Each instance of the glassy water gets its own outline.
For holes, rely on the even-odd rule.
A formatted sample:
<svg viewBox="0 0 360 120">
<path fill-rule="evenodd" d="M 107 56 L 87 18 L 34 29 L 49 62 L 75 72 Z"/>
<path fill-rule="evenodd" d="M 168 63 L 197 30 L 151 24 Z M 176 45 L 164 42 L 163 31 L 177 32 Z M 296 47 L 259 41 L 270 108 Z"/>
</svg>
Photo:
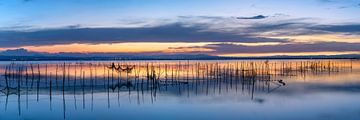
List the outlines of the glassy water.
<svg viewBox="0 0 360 120">
<path fill-rule="evenodd" d="M 290 119 L 294 120 L 311 119 L 339 119 L 356 120 L 360 119 L 360 61 L 353 60 L 222 60 L 220 61 L 96 61 L 52 61 L 30 62 L 0 62 L 0 120 L 59 120 L 66 119 L 70 120 L 77 119 L 97 120 L 138 119 L 213 119 L 217 120 L 244 119 Z"/>
</svg>

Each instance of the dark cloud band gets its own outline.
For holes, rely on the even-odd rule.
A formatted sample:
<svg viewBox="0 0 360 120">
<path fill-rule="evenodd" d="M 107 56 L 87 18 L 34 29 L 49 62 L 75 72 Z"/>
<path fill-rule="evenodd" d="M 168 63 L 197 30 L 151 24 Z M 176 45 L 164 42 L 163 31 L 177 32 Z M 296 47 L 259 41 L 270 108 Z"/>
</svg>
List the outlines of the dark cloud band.
<svg viewBox="0 0 360 120">
<path fill-rule="evenodd" d="M 250 43 L 261 42 L 284 42 L 284 40 L 277 39 L 263 38 L 251 36 L 244 35 L 240 35 L 232 33 L 209 31 L 203 31 L 204 28 L 200 26 L 192 26 L 186 27 L 180 24 L 171 24 L 169 25 L 159 26 L 155 27 L 141 28 L 74 28 L 54 29 L 50 30 L 30 31 L 4 31 L 0 32 L 0 47 L 14 47 L 34 45 L 34 46 L 43 45 L 65 44 L 74 43 L 108 43 L 131 42 L 246 42 Z"/>
</svg>

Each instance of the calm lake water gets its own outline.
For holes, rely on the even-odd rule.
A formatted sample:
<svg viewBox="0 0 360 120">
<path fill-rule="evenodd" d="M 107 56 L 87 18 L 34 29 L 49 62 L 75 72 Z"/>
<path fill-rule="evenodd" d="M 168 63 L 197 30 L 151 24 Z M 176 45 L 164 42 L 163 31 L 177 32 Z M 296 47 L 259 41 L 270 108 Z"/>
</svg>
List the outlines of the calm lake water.
<svg viewBox="0 0 360 120">
<path fill-rule="evenodd" d="M 222 60 L 220 61 L 85 61 L 45 61 L 37 62 L 33 61 L 25 62 L 0 62 L 0 120 L 75 120 L 82 119 L 86 120 L 151 119 L 176 119 L 183 120 L 187 119 L 234 120 L 242 119 L 253 120 L 262 119 L 277 120 L 282 119 L 301 120 L 305 119 L 324 120 L 334 119 L 343 120 L 360 120 L 360 61 L 356 60 L 233 60 Z"/>
</svg>

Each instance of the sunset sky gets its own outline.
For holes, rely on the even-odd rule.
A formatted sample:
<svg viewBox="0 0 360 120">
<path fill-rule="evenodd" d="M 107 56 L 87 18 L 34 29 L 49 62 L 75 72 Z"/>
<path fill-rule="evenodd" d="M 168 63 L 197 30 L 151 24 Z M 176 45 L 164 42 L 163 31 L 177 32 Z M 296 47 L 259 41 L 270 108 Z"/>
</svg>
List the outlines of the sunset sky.
<svg viewBox="0 0 360 120">
<path fill-rule="evenodd" d="M 23 48 L 30 51 L 55 53 L 64 52 L 99 53 L 127 53 L 186 54 L 204 54 L 222 56 L 261 56 L 284 55 L 326 55 L 349 54 L 360 54 L 360 0 L 103 0 L 99 3 L 99 0 L 0 0 L 0 51 Z"/>
</svg>

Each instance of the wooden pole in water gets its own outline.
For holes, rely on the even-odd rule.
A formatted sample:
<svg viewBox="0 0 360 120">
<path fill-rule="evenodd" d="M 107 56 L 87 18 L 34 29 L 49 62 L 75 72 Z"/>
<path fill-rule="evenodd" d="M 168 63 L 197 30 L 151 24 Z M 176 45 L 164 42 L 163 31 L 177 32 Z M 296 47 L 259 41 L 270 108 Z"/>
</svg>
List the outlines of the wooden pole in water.
<svg viewBox="0 0 360 120">
<path fill-rule="evenodd" d="M 92 71 L 93 72 L 92 68 L 92 64 L 90 64 L 90 78 L 91 86 L 91 90 L 93 90 L 94 84 L 93 75 Z"/>
<path fill-rule="evenodd" d="M 101 64 L 103 65 L 103 80 L 102 80 L 104 84 L 103 83 L 105 89 L 106 87 L 106 68 L 105 64 Z"/>
<path fill-rule="evenodd" d="M 171 66 L 171 70 L 172 68 L 171 73 L 171 82 L 173 86 L 174 83 L 174 66 Z"/>
<path fill-rule="evenodd" d="M 34 71 L 33 66 L 34 65 L 30 64 L 31 70 L 31 75 L 32 73 L 31 77 L 32 76 L 31 84 L 31 88 L 33 88 L 34 79 L 35 79 L 34 75 Z"/>
<path fill-rule="evenodd" d="M 114 68 L 112 68 L 111 71 L 111 79 L 112 81 L 111 86 L 114 87 L 113 84 L 114 86 Z M 113 64 L 114 66 L 114 63 Z"/>
<path fill-rule="evenodd" d="M 77 79 L 77 64 L 75 64 L 74 67 L 74 80 L 73 84 L 74 94 L 75 94 L 76 85 Z"/>
<path fill-rule="evenodd" d="M 187 60 L 187 66 L 186 66 L 187 68 L 186 72 L 187 70 L 186 77 L 186 81 L 189 85 L 189 60 Z"/>
<path fill-rule="evenodd" d="M 165 87 L 167 91 L 168 82 L 167 84 L 168 81 L 167 70 L 167 64 L 165 64 Z"/>
<path fill-rule="evenodd" d="M 37 103 L 39 100 L 39 96 L 40 82 L 40 68 L 38 63 L 37 67 L 38 65 L 38 74 L 37 87 Z"/>
<path fill-rule="evenodd" d="M 83 99 L 83 109 L 85 109 L 85 71 L 83 71 L 83 72 L 82 76 L 83 74 L 82 81 L 82 85 Z"/>
<path fill-rule="evenodd" d="M 64 120 L 66 117 L 66 108 L 65 93 L 65 73 L 66 75 L 65 70 L 65 64 L 64 62 L 63 72 L 62 87 L 62 91 L 63 105 L 63 114 Z"/>
<path fill-rule="evenodd" d="M 8 68 L 9 67 L 5 66 L 5 69 L 4 74 L 6 78 L 8 74 L 7 73 Z"/>
<path fill-rule="evenodd" d="M 96 64 L 94 70 L 95 68 L 94 78 L 95 76 L 95 87 L 97 84 L 97 67 L 100 65 Z"/>
<path fill-rule="evenodd" d="M 55 78 L 56 89 L 57 87 L 58 89 L 58 64 L 56 64 Z"/>
<path fill-rule="evenodd" d="M 65 91 L 65 87 L 66 73 L 66 69 L 65 68 L 66 64 L 64 62 L 63 67 L 62 73 L 63 71 L 62 80 L 62 87 L 63 93 Z"/>
<path fill-rule="evenodd" d="M 47 69 L 48 65 L 46 63 L 45 65 L 45 87 L 47 87 L 47 82 L 48 78 L 47 74 L 48 70 L 47 72 L 48 68 Z"/>
<path fill-rule="evenodd" d="M 21 113 L 21 103 L 20 105 L 21 101 L 19 100 L 21 100 L 20 96 L 21 98 L 20 86 L 21 88 L 20 84 L 22 77 L 20 74 L 21 72 L 21 67 L 19 67 L 18 76 L 18 86 L 17 90 L 18 96 L 18 114 L 20 117 Z"/>
<path fill-rule="evenodd" d="M 28 67 L 26 65 L 25 69 L 26 73 L 25 77 L 26 81 L 26 86 L 28 86 Z"/>
<path fill-rule="evenodd" d="M 67 76 L 68 82 L 68 86 L 70 86 L 70 71 L 71 63 L 68 63 L 67 70 Z"/>
<path fill-rule="evenodd" d="M 49 97 L 50 101 L 50 110 L 52 110 L 52 82 L 51 78 L 52 74 L 50 71 L 50 80 L 49 91 L 49 95 L 50 99 Z"/>
<path fill-rule="evenodd" d="M 41 77 L 40 66 L 40 64 L 37 65 L 38 71 L 38 79 L 40 82 Z"/>
</svg>

